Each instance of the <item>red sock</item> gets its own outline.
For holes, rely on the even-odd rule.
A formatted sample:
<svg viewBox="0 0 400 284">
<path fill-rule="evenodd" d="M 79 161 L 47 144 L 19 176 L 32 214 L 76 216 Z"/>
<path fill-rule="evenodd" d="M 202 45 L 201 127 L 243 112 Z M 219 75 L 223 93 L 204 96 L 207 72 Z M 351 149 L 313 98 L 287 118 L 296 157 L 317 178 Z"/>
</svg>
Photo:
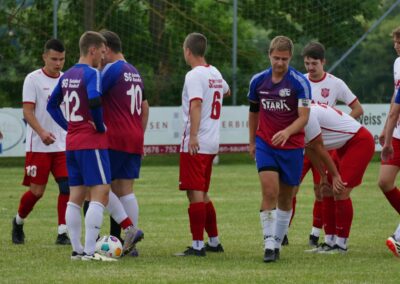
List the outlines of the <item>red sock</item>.
<svg viewBox="0 0 400 284">
<path fill-rule="evenodd" d="M 58 225 L 66 224 L 65 216 L 67 205 L 67 203 L 69 199 L 69 194 L 59 194 L 58 199 L 58 204 L 57 208 L 58 212 Z"/>
<path fill-rule="evenodd" d="M 289 223 L 289 227 L 290 226 L 294 217 L 295 213 L 296 206 L 297 200 L 295 195 L 292 200 L 292 213 L 291 218 Z"/>
<path fill-rule="evenodd" d="M 128 217 L 122 221 L 119 225 L 121 226 L 121 228 L 125 230 L 127 228 L 131 226 L 133 226 L 133 224 L 130 218 Z"/>
<path fill-rule="evenodd" d="M 189 206 L 188 211 L 191 231 L 193 240 L 203 240 L 203 236 L 205 227 L 206 217 L 206 212 L 205 203 L 203 202 L 199 202 L 197 203 L 191 203 Z"/>
<path fill-rule="evenodd" d="M 313 227 L 318 228 L 322 228 L 323 226 L 323 202 L 321 201 L 315 200 L 314 204 L 313 213 Z"/>
<path fill-rule="evenodd" d="M 393 188 L 393 189 L 387 192 L 384 192 L 384 194 L 389 202 L 396 211 L 400 214 L 400 190 L 396 187 Z"/>
<path fill-rule="evenodd" d="M 352 202 L 350 198 L 349 198 L 345 200 L 339 200 L 335 201 L 336 213 L 336 235 L 339 237 L 344 238 L 348 238 L 349 236 L 351 226 L 353 217 L 353 209 Z"/>
<path fill-rule="evenodd" d="M 216 212 L 212 202 L 211 201 L 207 203 L 205 203 L 206 218 L 205 223 L 205 229 L 209 237 L 216 237 L 218 236 L 217 221 L 216 216 Z"/>
<path fill-rule="evenodd" d="M 23 194 L 21 198 L 19 207 L 18 211 L 18 215 L 23 219 L 27 217 L 32 210 L 37 201 L 41 198 L 36 196 L 29 190 Z"/>
<path fill-rule="evenodd" d="M 335 235 L 336 230 L 335 205 L 335 201 L 333 197 L 329 197 L 323 197 L 322 206 L 322 213 L 323 219 L 322 217 L 324 229 L 326 235 Z"/>
</svg>

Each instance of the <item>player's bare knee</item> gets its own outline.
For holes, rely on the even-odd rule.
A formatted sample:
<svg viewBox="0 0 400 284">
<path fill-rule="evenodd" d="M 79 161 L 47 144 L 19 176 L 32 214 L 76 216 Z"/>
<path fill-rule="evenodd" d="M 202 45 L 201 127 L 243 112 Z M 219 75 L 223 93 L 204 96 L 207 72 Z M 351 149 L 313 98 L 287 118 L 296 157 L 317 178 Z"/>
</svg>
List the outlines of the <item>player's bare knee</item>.
<svg viewBox="0 0 400 284">
<path fill-rule="evenodd" d="M 387 192 L 394 188 L 394 186 L 393 182 L 382 179 L 379 179 L 378 184 L 378 185 L 382 192 Z"/>
</svg>

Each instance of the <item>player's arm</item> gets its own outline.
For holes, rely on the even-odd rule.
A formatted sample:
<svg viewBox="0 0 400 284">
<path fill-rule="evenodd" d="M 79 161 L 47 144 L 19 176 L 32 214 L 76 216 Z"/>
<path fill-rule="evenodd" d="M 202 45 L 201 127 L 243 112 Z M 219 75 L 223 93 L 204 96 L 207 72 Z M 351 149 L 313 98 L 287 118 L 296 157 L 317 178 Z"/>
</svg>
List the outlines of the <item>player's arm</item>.
<svg viewBox="0 0 400 284">
<path fill-rule="evenodd" d="M 49 145 L 55 142 L 55 135 L 50 132 L 44 129 L 41 125 L 37 119 L 35 115 L 35 103 L 25 102 L 23 104 L 23 114 L 24 118 L 34 131 L 38 134 L 42 141 L 45 145 Z"/>
<path fill-rule="evenodd" d="M 85 74 L 86 80 L 86 85 L 88 97 L 90 111 L 93 119 L 93 122 L 97 131 L 102 133 L 106 131 L 106 129 L 103 120 L 103 111 L 101 97 L 101 85 L 100 72 L 97 70 L 92 68 L 87 70 Z"/>
<path fill-rule="evenodd" d="M 253 159 L 254 157 L 255 159 L 255 147 L 256 131 L 258 126 L 259 118 L 259 112 L 260 106 L 259 102 L 249 101 L 250 106 L 249 107 L 249 115 L 248 119 L 249 123 L 249 153 Z"/>
<path fill-rule="evenodd" d="M 357 98 L 356 100 L 352 102 L 349 106 L 351 109 L 351 111 L 349 115 L 356 119 L 363 115 L 364 111 L 361 104 Z"/>
<path fill-rule="evenodd" d="M 379 142 L 382 148 L 385 142 L 385 136 L 387 125 L 388 119 L 388 115 L 387 118 L 385 121 L 385 123 L 381 133 L 379 136 Z M 390 104 L 389 111 L 388 113 L 390 113 L 392 109 L 396 95 L 396 92 L 394 92 L 392 96 Z"/>
<path fill-rule="evenodd" d="M 390 111 L 386 121 L 384 137 L 384 143 L 381 154 L 381 158 L 385 161 L 389 159 L 393 156 L 393 150 L 392 141 L 393 131 L 395 127 L 397 124 L 400 112 L 400 93 L 398 90 L 395 100 L 391 105 Z"/>
<path fill-rule="evenodd" d="M 307 99 L 300 99 L 299 104 L 303 105 L 302 107 L 298 107 L 298 118 L 292 122 L 289 126 L 282 130 L 275 133 L 271 140 L 272 144 L 275 145 L 279 145 L 284 146 L 286 142 L 289 138 L 292 135 L 301 131 L 305 126 L 306 125 L 309 118 L 310 109 L 309 106 L 311 102 L 311 100 Z"/>
<path fill-rule="evenodd" d="M 307 156 L 323 178 L 323 180 L 326 179 L 325 167 L 331 175 L 333 180 L 332 183 L 334 191 L 340 192 L 345 189 L 345 185 L 341 179 L 340 175 L 331 157 L 323 145 L 323 141 L 321 135 L 319 135 L 308 143 L 306 147 L 306 154 Z"/>
<path fill-rule="evenodd" d="M 190 101 L 190 127 L 189 148 L 189 152 L 192 156 L 198 152 L 199 148 L 198 134 L 200 126 L 201 114 L 202 104 L 202 100 L 199 98 L 195 98 Z"/>
<path fill-rule="evenodd" d="M 142 125 L 143 132 L 147 131 L 146 130 L 149 116 L 149 104 L 147 100 L 143 100 L 142 103 L 141 109 L 142 109 L 141 115 Z"/>
<path fill-rule="evenodd" d="M 46 109 L 55 122 L 66 131 L 68 127 L 68 123 L 63 114 L 61 110 L 60 105 L 62 101 L 62 93 L 60 83 L 62 79 L 61 77 L 59 81 L 59 82 L 56 86 L 51 95 L 47 105 Z"/>
</svg>

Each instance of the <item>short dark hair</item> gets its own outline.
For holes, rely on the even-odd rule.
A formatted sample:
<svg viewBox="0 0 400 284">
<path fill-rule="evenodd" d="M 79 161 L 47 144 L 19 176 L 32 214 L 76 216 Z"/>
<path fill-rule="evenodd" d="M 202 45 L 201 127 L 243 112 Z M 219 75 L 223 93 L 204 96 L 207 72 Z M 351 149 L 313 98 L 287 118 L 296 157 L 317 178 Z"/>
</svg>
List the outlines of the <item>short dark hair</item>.
<svg viewBox="0 0 400 284">
<path fill-rule="evenodd" d="M 325 48 L 321 43 L 317 42 L 309 42 L 304 48 L 302 52 L 302 56 L 305 57 L 309 57 L 313 59 L 325 60 Z"/>
<path fill-rule="evenodd" d="M 192 53 L 195 56 L 199 56 L 204 57 L 205 55 L 206 50 L 207 46 L 207 39 L 203 34 L 193 32 L 195 33 L 190 33 L 185 39 L 184 43 L 184 47 L 189 49 Z"/>
<path fill-rule="evenodd" d="M 54 50 L 58 52 L 64 52 L 65 50 L 65 48 L 63 44 L 60 40 L 54 38 L 47 41 L 44 46 L 44 53 L 48 52 L 50 50 Z"/>
<path fill-rule="evenodd" d="M 111 49 L 113 52 L 118 53 L 122 52 L 122 44 L 119 36 L 114 32 L 107 30 L 106 31 L 105 29 L 100 31 L 100 34 L 103 35 L 107 42 L 106 43 L 107 47 Z"/>
<path fill-rule="evenodd" d="M 79 42 L 80 54 L 84 56 L 88 54 L 90 46 L 96 46 L 94 47 L 99 48 L 102 44 L 106 45 L 106 40 L 100 33 L 93 31 L 87 31 L 81 35 Z"/>
<path fill-rule="evenodd" d="M 400 27 L 398 27 L 392 31 L 392 37 L 396 38 L 400 38 Z"/>
</svg>

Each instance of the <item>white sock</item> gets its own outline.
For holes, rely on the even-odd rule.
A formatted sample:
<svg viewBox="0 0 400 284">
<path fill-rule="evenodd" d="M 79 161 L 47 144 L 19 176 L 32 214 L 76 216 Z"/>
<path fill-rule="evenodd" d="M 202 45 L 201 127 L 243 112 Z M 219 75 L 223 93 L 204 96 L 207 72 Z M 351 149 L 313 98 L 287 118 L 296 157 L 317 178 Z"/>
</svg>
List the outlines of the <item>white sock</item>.
<svg viewBox="0 0 400 284">
<path fill-rule="evenodd" d="M 204 241 L 198 240 L 193 240 L 192 243 L 192 247 L 197 250 L 201 250 L 204 246 Z"/>
<path fill-rule="evenodd" d="M 217 236 L 215 237 L 209 237 L 209 239 L 208 244 L 212 247 L 216 247 L 220 244 L 219 237 Z"/>
<path fill-rule="evenodd" d="M 394 234 L 394 237 L 396 241 L 400 241 L 400 224 L 399 224 Z"/>
<path fill-rule="evenodd" d="M 275 233 L 276 215 L 276 211 L 275 209 L 273 210 L 269 210 L 261 211 L 260 213 L 260 217 L 261 225 L 263 233 L 264 241 L 264 249 L 272 249 L 272 251 L 275 247 L 275 241 L 274 237 Z"/>
<path fill-rule="evenodd" d="M 58 227 L 58 234 L 62 234 L 67 233 L 67 226 L 64 224 L 60 224 Z"/>
<path fill-rule="evenodd" d="M 19 226 L 20 225 L 24 224 L 24 219 L 20 217 L 18 213 L 16 215 L 16 222 Z"/>
<path fill-rule="evenodd" d="M 320 228 L 312 227 L 311 233 L 310 234 L 316 237 L 319 237 L 320 235 L 321 228 L 320 230 Z"/>
<path fill-rule="evenodd" d="M 276 248 L 280 249 L 282 241 L 285 235 L 286 234 L 287 234 L 290 221 L 292 213 L 292 210 L 286 211 L 284 211 L 278 208 L 276 211 L 276 215 L 275 236 L 275 241 L 276 239 L 275 248 Z"/>
<path fill-rule="evenodd" d="M 76 204 L 72 202 L 68 202 L 67 205 L 65 219 L 66 217 L 66 222 L 68 233 L 71 243 L 73 251 L 77 252 L 78 253 L 83 253 L 83 247 L 81 243 L 81 229 L 82 231 L 81 224 L 82 226 L 81 217 L 81 207 Z"/>
<path fill-rule="evenodd" d="M 342 248 L 345 249 L 347 248 L 347 242 L 348 238 L 344 238 L 338 237 L 336 239 L 336 245 L 337 245 Z"/>
<path fill-rule="evenodd" d="M 85 227 L 86 231 L 85 238 L 85 246 L 84 251 L 87 255 L 91 255 L 95 253 L 96 240 L 99 234 L 102 225 L 103 219 L 104 206 L 100 202 L 92 201 L 89 205 L 86 215 L 85 220 Z"/>
<path fill-rule="evenodd" d="M 109 201 L 106 207 L 113 219 L 119 224 L 128 217 L 127 213 L 126 213 L 123 205 L 118 197 L 110 190 L 109 197 Z"/>
<path fill-rule="evenodd" d="M 120 197 L 120 200 L 123 205 L 126 212 L 129 217 L 133 223 L 133 224 L 136 228 L 138 226 L 139 212 L 139 208 L 138 203 L 136 197 L 134 193 L 133 193 Z"/>
<path fill-rule="evenodd" d="M 333 246 L 335 245 L 336 241 L 336 235 L 325 235 L 325 243 L 332 247 Z"/>
</svg>

